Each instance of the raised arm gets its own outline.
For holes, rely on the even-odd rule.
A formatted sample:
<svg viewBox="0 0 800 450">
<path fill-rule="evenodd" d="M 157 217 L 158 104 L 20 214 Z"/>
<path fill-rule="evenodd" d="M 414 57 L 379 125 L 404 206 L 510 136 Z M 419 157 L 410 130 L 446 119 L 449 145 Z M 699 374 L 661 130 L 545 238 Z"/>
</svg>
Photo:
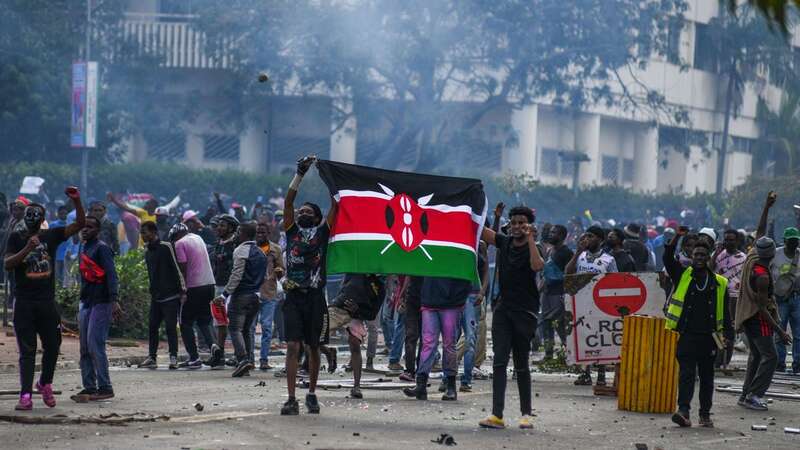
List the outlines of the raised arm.
<svg viewBox="0 0 800 450">
<path fill-rule="evenodd" d="M 532 271 L 541 271 L 544 266 L 544 262 L 542 257 L 536 244 L 537 230 L 532 224 L 527 224 L 523 231 L 526 236 L 530 255 L 529 262 Z"/>
<path fill-rule="evenodd" d="M 227 213 L 227 212 L 221 199 L 220 193 L 218 192 L 214 192 L 213 195 L 215 199 L 215 203 L 218 209 L 218 214 L 223 214 Z"/>
<path fill-rule="evenodd" d="M 495 233 L 499 230 L 500 220 L 502 216 L 505 206 L 504 202 L 499 202 L 496 206 L 494 212 L 494 221 L 491 228 Z"/>
<path fill-rule="evenodd" d="M 481 234 L 481 240 L 485 242 L 489 245 L 493 245 L 496 246 L 496 236 L 497 232 L 487 227 L 484 227 Z"/>
<path fill-rule="evenodd" d="M 76 214 L 76 221 L 65 228 L 65 237 L 68 238 L 78 233 L 85 225 L 85 213 L 80 196 L 80 191 L 75 187 L 71 186 L 66 188 L 65 193 L 74 203 Z"/>
<path fill-rule="evenodd" d="M 482 256 L 486 262 L 484 265 L 483 270 L 481 274 L 481 280 L 482 280 L 479 294 L 481 299 L 485 297 L 489 284 L 489 279 L 488 248 L 485 242 L 481 241 L 478 249 L 480 256 Z"/>
<path fill-rule="evenodd" d="M 338 203 L 332 195 L 330 201 L 330 206 L 327 217 L 327 222 L 329 227 L 332 227 L 335 221 L 338 210 Z"/>
<path fill-rule="evenodd" d="M 765 235 L 766 233 L 768 218 L 769 210 L 775 203 L 777 199 L 777 195 L 774 191 L 770 191 L 767 196 L 762 211 L 755 237 L 756 240 Z"/>
<path fill-rule="evenodd" d="M 583 235 L 578 240 L 576 251 L 573 253 L 572 257 L 565 267 L 565 274 L 569 275 L 577 273 L 577 261 L 580 255 L 586 248 L 586 242 Z"/>
<path fill-rule="evenodd" d="M 283 221 L 284 225 L 284 230 L 289 230 L 294 223 L 294 204 L 301 181 L 311 166 L 316 160 L 316 156 L 310 155 L 298 160 L 296 173 L 290 184 L 285 198 L 284 207 L 284 217 Z M 331 208 L 331 212 L 335 213 L 334 208 Z"/>
<path fill-rule="evenodd" d="M 171 211 L 179 205 L 181 200 L 181 196 L 179 192 L 169 203 L 168 203 L 162 206 L 165 208 L 169 211 Z"/>
<path fill-rule="evenodd" d="M 130 213 L 134 215 L 138 216 L 136 210 L 131 207 L 125 203 L 121 201 L 112 193 L 108 191 L 107 195 L 107 199 L 118 208 L 122 210 Z"/>
</svg>

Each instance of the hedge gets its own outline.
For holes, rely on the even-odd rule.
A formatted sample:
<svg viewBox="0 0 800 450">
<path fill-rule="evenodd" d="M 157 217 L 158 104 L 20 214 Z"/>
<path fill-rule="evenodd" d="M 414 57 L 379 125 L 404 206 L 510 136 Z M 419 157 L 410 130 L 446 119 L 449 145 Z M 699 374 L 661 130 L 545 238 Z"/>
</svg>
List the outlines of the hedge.
<svg viewBox="0 0 800 450">
<path fill-rule="evenodd" d="M 119 280 L 119 297 L 123 310 L 120 320 L 114 321 L 110 330 L 110 337 L 121 337 L 139 339 L 147 339 L 150 301 L 148 276 L 142 251 L 131 251 L 125 255 L 114 258 Z M 78 320 L 79 296 L 79 289 L 77 285 L 68 288 L 58 287 L 56 294 L 56 299 L 61 309 L 61 313 L 66 322 L 76 324 Z"/>
<path fill-rule="evenodd" d="M 793 178 L 754 179 L 722 198 L 708 194 L 687 195 L 671 194 L 644 195 L 616 186 L 600 186 L 582 189 L 576 193 L 564 186 L 544 186 L 524 176 L 508 176 L 489 178 L 483 176 L 484 183 L 490 207 L 502 200 L 508 205 L 525 204 L 535 208 L 540 222 L 564 223 L 573 216 L 583 216 L 584 210 L 590 210 L 593 218 L 600 220 L 613 219 L 620 223 L 646 220 L 661 211 L 669 218 L 678 218 L 680 211 L 687 208 L 697 211 L 701 218 L 700 223 L 721 226 L 723 217 L 730 218 L 731 224 L 738 227 L 755 225 L 765 191 L 776 186 L 781 196 L 776 213 L 779 224 L 791 223 L 791 199 L 800 183 Z M 92 166 L 89 175 L 89 191 L 85 198 L 104 198 L 105 192 L 149 192 L 167 200 L 181 191 L 183 201 L 189 203 L 193 209 L 203 209 L 211 204 L 211 193 L 218 190 L 247 205 L 253 204 L 258 196 L 269 197 L 278 189 L 285 190 L 290 178 L 286 176 L 252 174 L 234 170 L 192 169 L 178 164 L 148 162 L 144 163 L 101 165 Z M 6 192 L 9 197 L 15 196 L 24 175 L 42 176 L 46 181 L 45 186 L 51 197 L 60 197 L 62 186 L 79 183 L 79 167 L 72 165 L 38 162 L 7 164 L 0 167 L 0 192 Z M 301 194 L 302 200 L 316 201 L 325 209 L 329 202 L 327 192 L 314 170 L 304 183 Z"/>
</svg>

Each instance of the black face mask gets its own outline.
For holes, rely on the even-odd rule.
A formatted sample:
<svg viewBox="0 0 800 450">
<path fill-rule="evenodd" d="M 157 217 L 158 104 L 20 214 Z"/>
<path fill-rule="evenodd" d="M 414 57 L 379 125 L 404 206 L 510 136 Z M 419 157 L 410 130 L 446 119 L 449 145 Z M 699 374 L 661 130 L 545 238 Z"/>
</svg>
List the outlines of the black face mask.
<svg viewBox="0 0 800 450">
<path fill-rule="evenodd" d="M 43 220 L 43 215 L 42 211 L 38 208 L 33 207 L 25 209 L 24 222 L 28 229 L 34 231 L 38 230 Z"/>
<path fill-rule="evenodd" d="M 302 228 L 310 228 L 314 226 L 314 217 L 304 214 L 298 216 L 297 221 L 298 225 Z"/>
</svg>

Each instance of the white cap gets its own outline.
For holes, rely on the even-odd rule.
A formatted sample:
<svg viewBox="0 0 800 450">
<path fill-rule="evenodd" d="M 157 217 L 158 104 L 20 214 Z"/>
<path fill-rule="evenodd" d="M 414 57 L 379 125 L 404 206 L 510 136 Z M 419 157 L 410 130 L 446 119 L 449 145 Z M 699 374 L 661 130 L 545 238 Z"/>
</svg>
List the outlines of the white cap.
<svg viewBox="0 0 800 450">
<path fill-rule="evenodd" d="M 169 215 L 169 210 L 165 207 L 157 207 L 154 212 L 155 215 Z"/>
<path fill-rule="evenodd" d="M 708 227 L 705 227 L 700 230 L 698 234 L 701 235 L 705 235 L 709 236 L 715 243 L 717 237 L 715 232 L 712 228 Z"/>
</svg>

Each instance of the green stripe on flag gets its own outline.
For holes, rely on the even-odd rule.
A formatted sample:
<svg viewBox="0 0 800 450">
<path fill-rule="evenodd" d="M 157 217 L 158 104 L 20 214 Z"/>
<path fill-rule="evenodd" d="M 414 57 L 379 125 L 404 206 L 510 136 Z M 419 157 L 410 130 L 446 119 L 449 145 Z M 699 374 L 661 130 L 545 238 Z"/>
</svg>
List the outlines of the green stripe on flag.
<svg viewBox="0 0 800 450">
<path fill-rule="evenodd" d="M 423 245 L 431 260 L 420 247 L 410 252 L 403 251 L 397 244 L 393 244 L 382 254 L 389 241 L 362 240 L 344 240 L 332 242 L 328 245 L 327 264 L 327 273 L 359 273 L 400 274 L 465 279 L 479 285 L 475 253 L 461 248 L 443 246 Z"/>
</svg>

